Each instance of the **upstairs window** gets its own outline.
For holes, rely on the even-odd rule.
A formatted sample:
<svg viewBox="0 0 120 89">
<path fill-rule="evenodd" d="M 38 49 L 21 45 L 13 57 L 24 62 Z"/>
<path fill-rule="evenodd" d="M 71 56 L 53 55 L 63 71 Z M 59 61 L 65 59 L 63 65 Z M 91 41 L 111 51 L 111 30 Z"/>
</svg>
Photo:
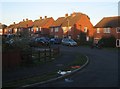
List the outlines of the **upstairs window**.
<svg viewBox="0 0 120 89">
<path fill-rule="evenodd" d="M 53 32 L 53 28 L 51 28 L 51 32 Z"/>
<path fill-rule="evenodd" d="M 110 28 L 104 28 L 104 33 L 110 33 Z"/>
<path fill-rule="evenodd" d="M 58 32 L 58 27 L 56 27 L 55 30 L 55 32 Z"/>
<path fill-rule="evenodd" d="M 120 27 L 117 27 L 116 29 L 116 33 L 120 33 Z"/>
<path fill-rule="evenodd" d="M 87 33 L 87 27 L 84 27 L 84 32 Z"/>
<path fill-rule="evenodd" d="M 100 28 L 98 28 L 96 29 L 97 33 L 100 33 Z"/>
</svg>

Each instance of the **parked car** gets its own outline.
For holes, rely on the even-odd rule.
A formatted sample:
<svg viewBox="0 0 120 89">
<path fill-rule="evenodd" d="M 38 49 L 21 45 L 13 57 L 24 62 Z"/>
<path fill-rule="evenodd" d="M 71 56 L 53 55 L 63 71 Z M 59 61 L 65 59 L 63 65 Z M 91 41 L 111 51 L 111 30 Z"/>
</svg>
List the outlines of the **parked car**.
<svg viewBox="0 0 120 89">
<path fill-rule="evenodd" d="M 4 43 L 6 43 L 10 45 L 12 45 L 14 42 L 14 40 L 12 39 L 9 40 Z"/>
<path fill-rule="evenodd" d="M 6 38 L 7 37 L 8 38 L 12 38 L 16 36 L 13 34 L 7 34 Z"/>
<path fill-rule="evenodd" d="M 60 44 L 61 43 L 61 39 L 59 38 L 51 38 L 50 41 L 51 44 Z"/>
<path fill-rule="evenodd" d="M 45 38 L 41 37 L 37 37 L 37 38 L 32 39 L 29 44 L 31 46 L 49 46 L 49 40 L 48 40 Z"/>
<path fill-rule="evenodd" d="M 62 40 L 62 44 L 64 45 L 73 46 L 77 46 L 77 42 L 76 42 L 72 39 L 65 38 L 63 39 Z"/>
</svg>

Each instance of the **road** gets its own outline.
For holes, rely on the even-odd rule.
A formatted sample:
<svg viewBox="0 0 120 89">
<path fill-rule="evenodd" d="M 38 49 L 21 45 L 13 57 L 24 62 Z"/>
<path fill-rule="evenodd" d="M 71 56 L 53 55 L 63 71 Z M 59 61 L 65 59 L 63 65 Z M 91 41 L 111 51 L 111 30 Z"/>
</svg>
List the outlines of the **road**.
<svg viewBox="0 0 120 89">
<path fill-rule="evenodd" d="M 88 65 L 84 68 L 73 75 L 72 75 L 67 79 L 71 79 L 71 81 L 66 82 L 65 79 L 60 80 L 46 84 L 42 85 L 38 85 L 37 87 L 118 87 L 118 51 L 113 50 L 97 49 L 92 49 L 88 47 L 72 47 L 64 46 L 60 46 L 60 48 L 61 52 L 65 52 L 78 53 L 82 53 L 88 56 L 90 61 Z"/>
</svg>

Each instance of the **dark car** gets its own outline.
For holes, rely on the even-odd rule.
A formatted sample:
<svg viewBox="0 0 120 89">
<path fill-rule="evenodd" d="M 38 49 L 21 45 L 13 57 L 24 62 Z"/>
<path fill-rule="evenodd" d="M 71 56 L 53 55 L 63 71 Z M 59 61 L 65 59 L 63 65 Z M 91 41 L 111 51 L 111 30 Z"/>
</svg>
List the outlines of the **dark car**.
<svg viewBox="0 0 120 89">
<path fill-rule="evenodd" d="M 61 43 L 61 39 L 59 38 L 51 38 L 50 41 L 51 44 L 60 44 Z"/>
<path fill-rule="evenodd" d="M 37 37 L 37 38 L 32 39 L 30 43 L 30 46 L 38 46 L 36 47 L 41 46 L 49 46 L 49 41 L 45 38 L 41 37 Z"/>
</svg>

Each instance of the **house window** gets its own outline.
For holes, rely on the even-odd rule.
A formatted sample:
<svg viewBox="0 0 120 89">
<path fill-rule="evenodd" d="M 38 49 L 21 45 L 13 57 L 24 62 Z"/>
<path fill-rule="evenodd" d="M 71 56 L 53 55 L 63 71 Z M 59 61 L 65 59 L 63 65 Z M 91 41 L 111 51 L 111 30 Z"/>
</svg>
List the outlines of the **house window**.
<svg viewBox="0 0 120 89">
<path fill-rule="evenodd" d="M 38 27 L 37 29 L 36 27 L 36 31 L 39 31 Z"/>
<path fill-rule="evenodd" d="M 80 35 L 77 35 L 77 39 L 80 39 Z"/>
<path fill-rule="evenodd" d="M 87 33 L 87 27 L 84 27 L 84 32 Z"/>
<path fill-rule="evenodd" d="M 116 42 L 116 47 L 120 47 L 120 39 L 117 39 Z"/>
<path fill-rule="evenodd" d="M 55 38 L 58 38 L 58 35 L 55 35 Z"/>
<path fill-rule="evenodd" d="M 51 32 L 53 32 L 53 28 L 51 28 Z"/>
<path fill-rule="evenodd" d="M 89 41 L 89 36 L 86 36 L 86 41 Z"/>
<path fill-rule="evenodd" d="M 68 38 L 71 39 L 72 38 L 69 34 Z"/>
<path fill-rule="evenodd" d="M 0 35 L 2 35 L 2 29 L 0 29 Z"/>
<path fill-rule="evenodd" d="M 116 33 L 120 33 L 120 27 L 117 27 L 116 29 Z"/>
<path fill-rule="evenodd" d="M 31 30 L 33 33 L 34 29 L 34 28 L 32 28 Z"/>
<path fill-rule="evenodd" d="M 14 30 L 15 34 L 17 32 L 17 28 L 15 28 Z"/>
<path fill-rule="evenodd" d="M 56 27 L 55 30 L 55 32 L 58 32 L 58 27 Z"/>
<path fill-rule="evenodd" d="M 104 33 L 110 33 L 110 28 L 104 28 Z"/>
<path fill-rule="evenodd" d="M 39 30 L 40 32 L 42 28 L 40 26 Z"/>
<path fill-rule="evenodd" d="M 97 33 L 100 33 L 100 28 L 97 28 Z"/>
</svg>

